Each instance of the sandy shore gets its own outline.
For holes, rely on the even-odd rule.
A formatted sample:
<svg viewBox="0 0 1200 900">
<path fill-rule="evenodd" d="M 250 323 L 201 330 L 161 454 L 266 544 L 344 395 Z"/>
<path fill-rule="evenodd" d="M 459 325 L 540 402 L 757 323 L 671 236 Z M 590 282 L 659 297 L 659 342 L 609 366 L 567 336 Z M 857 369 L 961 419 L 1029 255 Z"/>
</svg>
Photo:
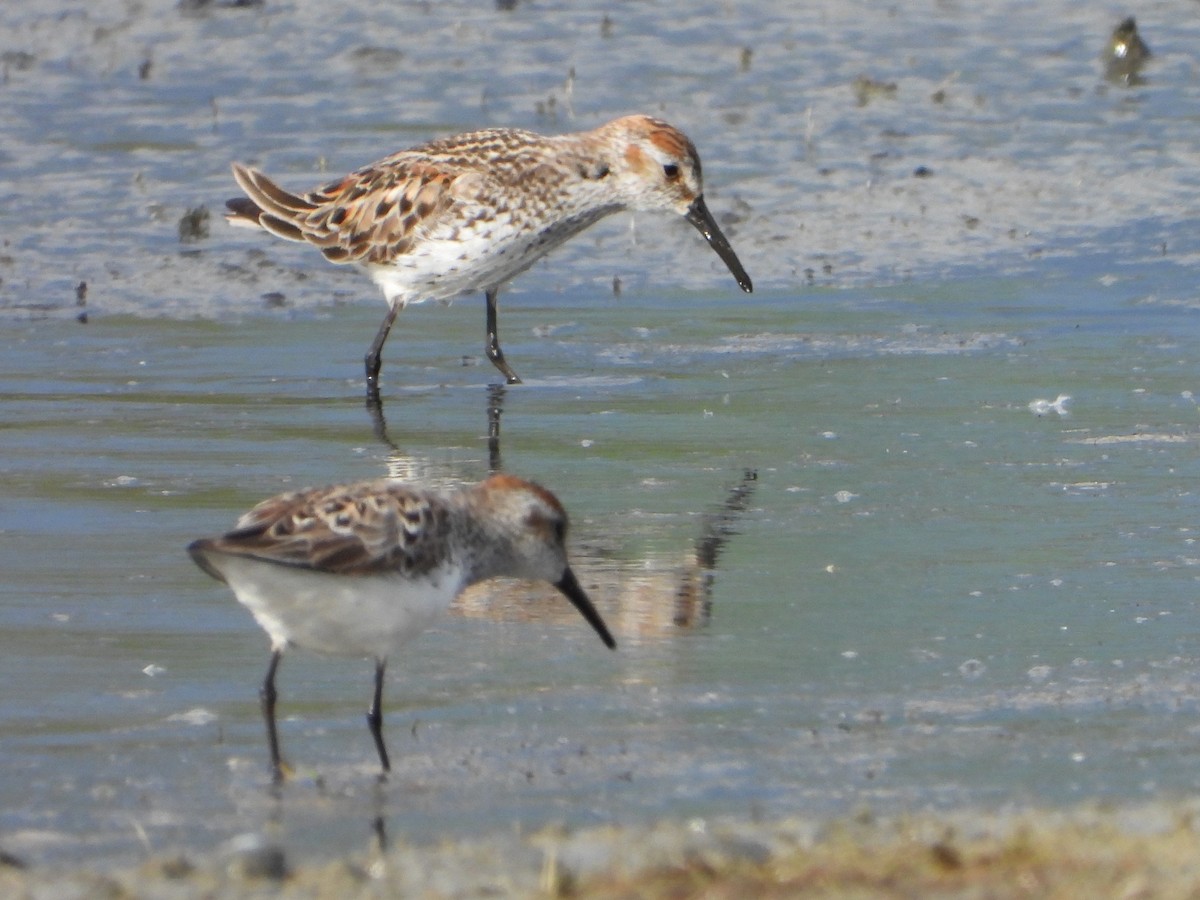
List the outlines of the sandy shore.
<svg viewBox="0 0 1200 900">
<path fill-rule="evenodd" d="M 0 870 L 0 895 L 12 898 L 243 898 L 269 896 L 317 898 L 386 897 L 784 897 L 1066 897 L 1181 898 L 1200 894 L 1200 834 L 1195 825 L 1200 806 L 1181 803 L 1122 807 L 1087 806 L 1068 811 L 1028 811 L 1003 815 L 966 813 L 883 820 L 868 816 L 822 824 L 798 819 L 771 823 L 691 821 L 665 822 L 652 827 L 587 829 L 571 832 L 552 829 L 529 835 L 506 833 L 482 839 L 427 846 L 376 846 L 342 859 L 318 861 L 291 858 L 285 850 L 253 834 L 236 839 L 212 855 L 164 854 L 135 867 L 104 871 L 99 867 L 73 870 L 27 868 L 11 859 Z"/>
</svg>

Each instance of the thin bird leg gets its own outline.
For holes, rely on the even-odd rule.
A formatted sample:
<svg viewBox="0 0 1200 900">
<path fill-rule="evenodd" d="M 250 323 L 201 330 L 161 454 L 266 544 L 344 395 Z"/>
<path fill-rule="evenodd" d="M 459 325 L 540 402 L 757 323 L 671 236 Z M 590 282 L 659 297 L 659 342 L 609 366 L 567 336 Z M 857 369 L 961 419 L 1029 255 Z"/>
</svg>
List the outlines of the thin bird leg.
<svg viewBox="0 0 1200 900">
<path fill-rule="evenodd" d="M 378 378 L 381 367 L 381 351 L 400 308 L 400 304 L 390 303 L 389 310 L 382 322 L 364 360 L 365 365 L 368 394 L 378 395 Z"/>
<path fill-rule="evenodd" d="M 282 657 L 282 651 L 274 649 L 260 693 L 260 701 L 262 713 L 266 726 L 271 762 L 272 774 L 274 783 L 279 784 L 283 781 L 283 765 L 281 759 L 275 717 L 275 708 L 277 697 L 274 681 L 276 672 Z"/>
<path fill-rule="evenodd" d="M 384 773 L 390 772 L 390 760 L 386 749 L 382 732 L 382 723 L 383 719 L 381 702 L 384 677 L 386 666 L 386 659 L 376 659 L 373 702 L 366 716 L 369 729 L 377 750 Z"/>
<path fill-rule="evenodd" d="M 497 308 L 498 288 L 486 290 L 487 317 L 486 322 L 486 355 L 493 364 L 505 377 L 508 384 L 519 384 L 521 380 L 506 361 L 498 339 L 497 314 Z"/>
</svg>

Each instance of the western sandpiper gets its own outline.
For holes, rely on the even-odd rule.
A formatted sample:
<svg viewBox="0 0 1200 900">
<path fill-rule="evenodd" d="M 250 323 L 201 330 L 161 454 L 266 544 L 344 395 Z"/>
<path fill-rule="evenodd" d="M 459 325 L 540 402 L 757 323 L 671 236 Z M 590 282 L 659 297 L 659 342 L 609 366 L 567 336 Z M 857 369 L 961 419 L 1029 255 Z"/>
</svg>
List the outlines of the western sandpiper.
<svg viewBox="0 0 1200 900">
<path fill-rule="evenodd" d="M 692 142 L 678 129 L 646 115 L 619 118 L 591 131 L 549 137 L 516 129 L 490 129 L 453 136 L 401 151 L 303 195 L 289 193 L 257 170 L 234 163 L 233 176 L 247 196 L 229 200 L 227 218 L 236 225 L 260 228 L 285 239 L 316 245 L 330 262 L 362 266 L 384 293 L 390 307 L 365 358 L 368 395 L 377 396 L 382 348 L 398 312 L 410 303 L 448 299 L 482 289 L 486 299 L 486 354 L 510 384 L 521 382 L 499 347 L 496 300 L 501 287 L 544 255 L 604 217 L 623 210 L 663 210 L 678 213 L 699 230 L 747 293 L 753 284 L 704 202 L 700 159 Z"/>
<path fill-rule="evenodd" d="M 366 718 L 385 774 L 391 768 L 382 732 L 382 689 L 388 654 L 424 630 L 468 586 L 498 575 L 551 582 L 575 606 L 610 649 L 616 642 L 569 567 L 565 547 L 568 514 L 554 495 L 536 484 L 508 475 L 495 475 L 478 484 L 445 494 L 383 479 L 282 494 L 262 502 L 239 519 L 234 530 L 219 538 L 197 540 L 187 548 L 194 561 L 209 575 L 227 584 L 271 638 L 271 659 L 260 694 L 274 778 L 284 777 L 275 719 L 275 674 L 284 650 L 292 645 L 332 654 L 375 658 L 374 696 Z"/>
</svg>

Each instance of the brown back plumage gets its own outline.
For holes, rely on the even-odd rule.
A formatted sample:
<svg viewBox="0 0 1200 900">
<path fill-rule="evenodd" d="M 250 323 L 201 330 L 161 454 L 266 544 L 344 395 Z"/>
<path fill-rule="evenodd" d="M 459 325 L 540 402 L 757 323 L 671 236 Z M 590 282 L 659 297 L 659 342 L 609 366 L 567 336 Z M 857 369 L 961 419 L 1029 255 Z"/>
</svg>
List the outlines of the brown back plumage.
<svg viewBox="0 0 1200 900">
<path fill-rule="evenodd" d="M 301 197 L 285 191 L 262 173 L 236 163 L 232 166 L 235 179 L 248 196 L 227 201 L 228 218 L 236 224 L 253 224 L 285 239 L 313 244 L 333 263 L 384 263 L 408 252 L 416 236 L 450 210 L 458 199 L 451 186 L 463 174 L 426 161 L 412 160 L 368 167 Z"/>
<path fill-rule="evenodd" d="M 429 493 L 391 482 L 364 482 L 353 485 L 321 488 L 280 495 L 264 501 L 242 516 L 233 530 L 218 538 L 194 542 L 188 550 L 205 572 L 224 581 L 207 555 L 214 553 L 253 558 L 276 564 L 341 575 L 369 575 L 395 571 L 409 578 L 424 574 L 443 564 L 449 523 L 445 505 L 431 501 Z"/>
</svg>

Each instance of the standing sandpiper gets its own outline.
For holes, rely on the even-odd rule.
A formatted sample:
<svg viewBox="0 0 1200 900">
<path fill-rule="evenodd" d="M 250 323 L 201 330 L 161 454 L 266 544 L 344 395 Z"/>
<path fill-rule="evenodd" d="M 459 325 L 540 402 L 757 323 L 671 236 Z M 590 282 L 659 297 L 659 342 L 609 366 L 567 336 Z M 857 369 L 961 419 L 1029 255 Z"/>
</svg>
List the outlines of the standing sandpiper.
<svg viewBox="0 0 1200 900">
<path fill-rule="evenodd" d="M 375 661 L 374 695 L 367 720 L 384 773 L 391 769 L 382 731 L 382 690 L 387 657 L 434 621 L 466 587 L 498 575 L 551 582 L 574 605 L 610 649 L 615 641 L 568 565 L 565 546 L 567 513 L 554 495 L 536 484 L 508 475 L 495 475 L 478 484 L 445 494 L 384 479 L 283 494 L 264 501 L 241 517 L 232 531 L 219 538 L 197 540 L 187 548 L 194 561 L 209 575 L 227 584 L 271 638 L 272 655 L 260 694 L 274 778 L 281 782 L 284 773 L 275 720 L 275 674 L 285 648 L 293 645 L 324 653 L 370 657 Z"/>
<path fill-rule="evenodd" d="M 390 307 L 365 358 L 368 397 L 377 399 L 382 348 L 398 312 L 408 304 L 432 300 L 445 301 L 481 289 L 487 298 L 486 354 L 510 385 L 521 382 L 501 351 L 497 328 L 497 299 L 500 288 L 550 251 L 601 219 L 623 210 L 663 210 L 679 214 L 699 230 L 747 293 L 752 283 L 704 202 L 700 159 L 692 142 L 678 128 L 645 115 L 619 118 L 592 131 L 550 137 L 516 129 L 488 129 L 445 138 L 394 154 L 304 195 L 291 194 L 257 170 L 234 163 L 234 177 L 247 196 L 229 200 L 227 218 L 236 225 L 260 228 L 285 239 L 312 244 L 332 263 L 361 265 L 383 291 Z"/>
</svg>

